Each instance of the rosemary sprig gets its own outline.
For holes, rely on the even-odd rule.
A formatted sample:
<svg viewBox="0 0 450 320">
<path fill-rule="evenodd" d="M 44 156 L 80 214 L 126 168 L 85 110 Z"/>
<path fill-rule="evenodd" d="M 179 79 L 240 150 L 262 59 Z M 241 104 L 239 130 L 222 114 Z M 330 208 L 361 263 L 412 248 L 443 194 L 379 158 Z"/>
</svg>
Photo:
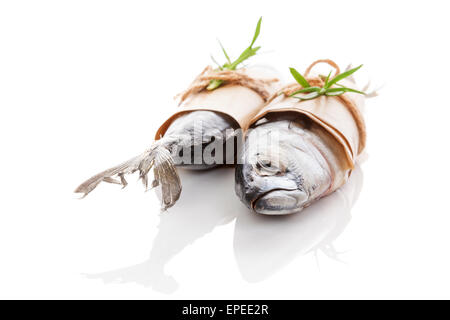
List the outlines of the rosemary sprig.
<svg viewBox="0 0 450 320">
<path fill-rule="evenodd" d="M 253 46 L 258 37 L 260 33 L 260 29 L 262 20 L 262 16 L 258 21 L 254 35 L 250 46 L 245 49 L 236 60 L 232 61 L 223 46 L 219 40 L 219 44 L 222 50 L 227 61 L 225 64 L 221 65 L 218 64 L 212 56 L 212 60 L 218 65 L 218 70 L 235 70 L 243 62 L 253 56 L 256 55 L 257 51 L 261 48 L 260 46 L 254 47 Z M 211 80 L 206 90 L 213 90 L 219 87 L 223 82 L 222 80 Z"/>
<path fill-rule="evenodd" d="M 338 96 L 343 94 L 346 92 L 351 92 L 365 95 L 367 93 L 346 87 L 338 83 L 340 81 L 346 78 L 354 73 L 364 65 L 361 65 L 357 67 L 340 74 L 336 76 L 330 80 L 331 72 L 329 73 L 327 77 L 323 76 L 322 79 L 324 79 L 324 83 L 323 87 L 311 86 L 307 80 L 294 68 L 290 68 L 290 72 L 295 79 L 303 88 L 303 89 L 297 91 L 289 96 L 301 100 L 310 100 L 318 97 L 322 95 L 329 96 Z M 300 93 L 306 94 L 302 96 L 295 96 Z M 336 85 L 337 87 L 331 88 L 332 85 Z"/>
</svg>

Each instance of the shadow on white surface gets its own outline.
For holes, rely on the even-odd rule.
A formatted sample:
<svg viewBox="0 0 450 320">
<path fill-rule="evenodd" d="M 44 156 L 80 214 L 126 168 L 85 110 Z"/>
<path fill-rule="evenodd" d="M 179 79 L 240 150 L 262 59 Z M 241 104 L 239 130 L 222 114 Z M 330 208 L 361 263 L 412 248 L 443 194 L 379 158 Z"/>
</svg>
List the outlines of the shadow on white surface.
<svg viewBox="0 0 450 320">
<path fill-rule="evenodd" d="M 235 227 L 234 244 L 235 257 L 243 278 L 250 282 L 257 282 L 265 279 L 293 260 L 297 255 L 320 249 L 332 257 L 336 255 L 332 248 L 332 243 L 340 234 L 351 219 L 350 211 L 357 198 L 362 186 L 363 177 L 361 169 L 357 167 L 346 185 L 338 191 L 316 203 L 299 214 L 288 216 L 261 216 L 252 213 L 240 203 L 234 192 L 234 169 L 224 168 L 203 172 L 181 171 L 183 190 L 182 196 L 175 206 L 162 214 L 157 235 L 154 240 L 149 259 L 139 264 L 102 273 L 85 275 L 91 279 L 101 279 L 106 283 L 136 283 L 163 293 L 174 293 L 179 285 L 173 277 L 165 273 L 165 266 L 188 245 L 210 232 L 217 226 L 226 224 L 237 218 Z"/>
<path fill-rule="evenodd" d="M 174 207 L 165 212 L 161 213 L 158 233 L 154 240 L 149 259 L 139 264 L 99 274 L 86 275 L 90 278 L 102 278 L 106 283 L 117 282 L 134 282 L 164 293 L 172 293 L 177 289 L 178 284 L 173 277 L 165 274 L 164 269 L 168 262 L 190 244 L 210 232 L 217 226 L 226 224 L 232 221 L 238 214 L 242 214 L 246 209 L 234 194 L 234 168 L 221 168 L 204 172 L 180 170 L 180 175 L 183 186 L 183 191 L 181 197 Z"/>
<path fill-rule="evenodd" d="M 333 246 L 333 242 L 343 231 L 351 219 L 351 208 L 356 201 L 361 190 L 363 182 L 363 174 L 361 169 L 358 165 L 353 172 L 348 182 L 339 190 L 315 203 L 298 214 L 283 216 L 266 216 L 247 213 L 238 216 L 235 224 L 234 249 L 236 260 L 243 278 L 249 282 L 256 282 L 264 280 L 281 268 L 287 265 L 297 256 L 313 251 L 321 250 L 329 257 L 338 260 L 338 254 Z"/>
</svg>

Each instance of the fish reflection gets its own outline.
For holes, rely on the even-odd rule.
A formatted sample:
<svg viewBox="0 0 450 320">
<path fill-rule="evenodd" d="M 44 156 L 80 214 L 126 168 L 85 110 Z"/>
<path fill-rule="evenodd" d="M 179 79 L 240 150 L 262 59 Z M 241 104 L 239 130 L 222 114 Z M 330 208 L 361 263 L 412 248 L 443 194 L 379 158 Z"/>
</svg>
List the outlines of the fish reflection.
<svg viewBox="0 0 450 320">
<path fill-rule="evenodd" d="M 107 283 L 117 282 L 122 283 L 136 283 L 147 287 L 151 287 L 155 290 L 164 293 L 173 293 L 178 287 L 178 283 L 173 277 L 165 273 L 165 266 L 189 245 L 210 232 L 217 226 L 227 224 L 233 220 L 238 213 L 242 214 L 247 210 L 236 198 L 234 191 L 234 168 L 221 168 L 202 172 L 201 171 L 193 172 L 185 170 L 179 170 L 183 183 L 184 191 L 178 203 L 167 211 L 161 214 L 158 233 L 155 237 L 149 258 L 143 262 L 132 266 L 98 274 L 87 275 L 88 278 L 97 279 L 102 279 Z"/>
<path fill-rule="evenodd" d="M 336 252 L 332 246 L 333 241 L 341 234 L 351 219 L 351 208 L 356 201 L 362 187 L 363 175 L 361 168 L 357 166 L 346 184 L 334 193 L 322 199 L 299 213 L 283 216 L 271 216 L 261 215 L 250 212 L 237 216 L 234 238 L 234 245 L 235 257 L 240 271 L 244 279 L 250 282 L 257 282 L 265 279 L 292 261 L 295 257 L 312 251 L 321 250 L 331 257 L 336 257 Z"/>
<path fill-rule="evenodd" d="M 85 275 L 92 279 L 101 279 L 106 283 L 135 283 L 168 294 L 175 292 L 179 286 L 175 278 L 164 271 L 168 263 L 188 246 L 213 230 L 217 226 L 227 224 L 236 219 L 234 242 L 235 257 L 240 271 L 244 279 L 250 282 L 255 282 L 263 280 L 291 262 L 296 256 L 319 249 L 326 251 L 328 255 L 333 256 L 332 244 L 345 228 L 351 218 L 350 211 L 357 198 L 362 186 L 363 177 L 361 169 L 357 166 L 348 182 L 339 190 L 315 203 L 300 213 L 286 216 L 264 216 L 250 212 L 236 197 L 234 191 L 234 170 L 230 168 L 223 168 L 211 171 L 193 173 L 188 171 L 181 170 L 185 190 L 177 205 L 161 215 L 158 234 L 156 236 L 148 259 L 138 264 L 102 273 Z"/>
</svg>

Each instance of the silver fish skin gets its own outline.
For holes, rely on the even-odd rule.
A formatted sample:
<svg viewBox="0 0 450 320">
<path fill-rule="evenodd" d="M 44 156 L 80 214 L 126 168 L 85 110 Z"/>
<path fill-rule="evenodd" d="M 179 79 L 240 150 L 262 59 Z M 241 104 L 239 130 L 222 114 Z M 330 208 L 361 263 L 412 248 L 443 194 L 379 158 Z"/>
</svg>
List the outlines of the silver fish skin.
<svg viewBox="0 0 450 320">
<path fill-rule="evenodd" d="M 280 113 L 261 119 L 253 126 L 246 137 L 242 153 L 242 159 L 236 168 L 235 183 L 235 190 L 237 195 L 250 209 L 259 214 L 276 215 L 290 214 L 298 212 L 332 191 L 336 179 L 347 179 L 349 171 L 345 163 L 345 156 L 344 151 L 338 148 L 333 148 L 336 144 L 331 135 L 309 119 L 298 114 Z"/>
<path fill-rule="evenodd" d="M 224 145 L 228 139 L 232 138 L 232 133 L 231 129 L 236 129 L 237 125 L 231 118 L 212 111 L 204 111 L 200 110 L 187 113 L 182 115 L 173 121 L 167 130 L 162 140 L 167 149 L 170 150 L 176 166 L 180 166 L 190 170 L 208 170 L 226 162 L 226 157 L 234 157 L 234 154 L 228 155 L 225 154 L 225 148 L 223 149 L 224 153 L 221 163 L 205 163 L 203 157 L 195 157 L 194 150 L 197 146 L 203 151 L 213 140 L 217 144 Z M 183 151 L 188 151 L 191 155 L 187 157 L 183 157 Z"/>
<path fill-rule="evenodd" d="M 214 163 L 205 163 L 200 153 L 200 159 L 196 159 L 198 163 L 191 163 L 194 158 L 194 149 L 199 147 L 202 151 L 214 141 L 215 145 L 220 144 L 225 144 L 228 138 L 235 138 L 230 133 L 236 125 L 233 120 L 211 111 L 194 111 L 180 116 L 172 122 L 165 134 L 161 139 L 154 142 L 151 147 L 141 154 L 126 161 L 116 166 L 101 172 L 85 181 L 75 189 L 75 193 L 83 193 L 85 197 L 102 182 L 112 183 L 127 186 L 125 175 L 138 171 L 141 179 L 146 189 L 148 188 L 148 173 L 153 167 L 154 179 L 150 187 L 161 187 L 162 210 L 172 207 L 180 197 L 182 186 L 175 166 L 180 166 L 199 170 L 210 169 L 220 164 Z M 182 157 L 178 157 L 180 150 L 187 151 L 187 161 Z M 224 157 L 233 155 L 228 155 L 224 153 Z"/>
</svg>

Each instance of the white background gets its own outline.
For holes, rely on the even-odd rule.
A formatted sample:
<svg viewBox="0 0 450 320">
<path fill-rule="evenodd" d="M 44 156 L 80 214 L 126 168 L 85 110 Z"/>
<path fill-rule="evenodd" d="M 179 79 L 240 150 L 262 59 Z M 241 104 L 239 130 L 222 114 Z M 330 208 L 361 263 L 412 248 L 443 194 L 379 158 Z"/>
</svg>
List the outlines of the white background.
<svg viewBox="0 0 450 320">
<path fill-rule="evenodd" d="M 9 298 L 450 298 L 450 239 L 448 121 L 450 115 L 448 46 L 449 12 L 446 1 L 291 1 L 0 1 L 0 298 Z M 368 133 L 367 158 L 345 188 L 294 217 L 269 219 L 251 215 L 235 196 L 232 168 L 197 174 L 182 171 L 184 191 L 177 205 L 162 215 L 154 192 L 145 192 L 134 176 L 125 191 L 114 185 L 103 185 L 82 201 L 71 192 L 84 179 L 143 151 L 151 142 L 156 128 L 176 109 L 172 97 L 188 85 L 210 60 L 210 54 L 223 61 L 216 39 L 220 39 L 234 58 L 250 42 L 258 16 L 264 16 L 260 38 L 261 54 L 250 63 L 271 64 L 285 73 L 290 65 L 302 70 L 316 58 L 332 58 L 342 66 L 365 63 L 359 77 L 384 86 L 378 97 L 369 101 L 366 110 Z M 332 247 L 339 253 L 334 259 Z"/>
</svg>

